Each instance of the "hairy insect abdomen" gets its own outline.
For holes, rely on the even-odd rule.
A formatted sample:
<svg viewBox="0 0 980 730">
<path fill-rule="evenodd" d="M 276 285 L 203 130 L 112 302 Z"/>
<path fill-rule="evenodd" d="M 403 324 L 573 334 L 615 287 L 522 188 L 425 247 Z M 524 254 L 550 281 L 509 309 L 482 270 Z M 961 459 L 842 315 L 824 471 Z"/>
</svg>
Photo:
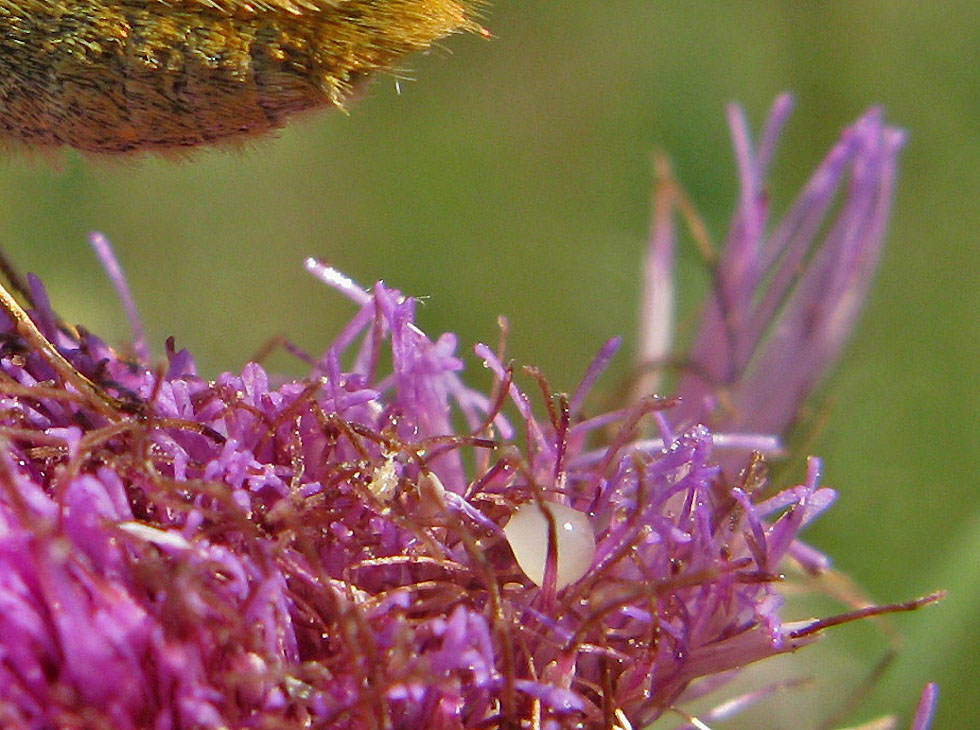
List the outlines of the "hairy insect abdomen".
<svg viewBox="0 0 980 730">
<path fill-rule="evenodd" d="M 12 2 L 0 0 L 0 131 L 35 146 L 67 145 L 93 152 L 121 152 L 194 146 L 223 139 L 259 134 L 281 126 L 291 114 L 317 106 L 340 105 L 357 80 L 377 70 L 390 68 L 403 54 L 428 47 L 434 41 L 458 29 L 476 29 L 460 2 L 424 0 L 256 0 L 252 2 L 193 0 L 110 2 Z"/>
</svg>

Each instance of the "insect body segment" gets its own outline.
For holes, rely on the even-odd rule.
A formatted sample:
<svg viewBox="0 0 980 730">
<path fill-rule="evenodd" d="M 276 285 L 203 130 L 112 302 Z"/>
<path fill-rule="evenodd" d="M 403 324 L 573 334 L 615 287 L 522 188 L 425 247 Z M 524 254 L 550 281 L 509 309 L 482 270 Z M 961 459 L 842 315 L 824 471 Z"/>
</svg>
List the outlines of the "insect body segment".
<svg viewBox="0 0 980 730">
<path fill-rule="evenodd" d="M 90 152 L 114 153 L 193 146 L 224 139 L 260 134 L 279 127 L 294 113 L 320 106 L 340 106 L 358 81 L 376 71 L 390 68 L 403 55 L 429 47 L 435 41 L 458 30 L 480 30 L 467 15 L 472 3 L 450 0 L 253 0 L 0 0 L 0 134 L 38 146 L 68 145 Z"/>
</svg>

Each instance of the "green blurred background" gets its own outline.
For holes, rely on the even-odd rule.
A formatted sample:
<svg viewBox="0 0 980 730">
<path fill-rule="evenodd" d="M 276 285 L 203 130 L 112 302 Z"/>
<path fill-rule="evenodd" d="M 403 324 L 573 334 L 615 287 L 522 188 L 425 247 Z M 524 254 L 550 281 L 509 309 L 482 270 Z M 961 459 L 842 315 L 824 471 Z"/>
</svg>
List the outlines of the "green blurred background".
<svg viewBox="0 0 980 730">
<path fill-rule="evenodd" d="M 468 354 L 473 341 L 495 341 L 497 314 L 510 316 L 512 355 L 542 367 L 556 388 L 572 389 L 595 350 L 610 335 L 625 334 L 627 343 L 604 387 L 609 392 L 628 372 L 649 210 L 652 152 L 665 149 L 717 240 L 723 237 L 736 188 L 723 106 L 739 99 L 757 126 L 775 95 L 791 89 L 799 98 L 771 184 L 778 213 L 845 126 L 869 104 L 879 103 L 910 135 L 888 248 L 866 315 L 832 386 L 837 409 L 816 451 L 826 457 L 826 483 L 840 490 L 839 503 L 808 536 L 880 601 L 902 600 L 943 586 L 951 592 L 944 604 L 894 620 L 906 640 L 899 660 L 850 722 L 894 709 L 907 721 L 923 682 L 942 683 L 937 728 L 972 728 L 980 714 L 980 492 L 978 488 L 978 247 L 980 180 L 980 5 L 975 1 L 753 2 L 621 0 L 497 1 L 484 20 L 496 38 L 454 37 L 439 52 L 410 60 L 414 82 L 380 78 L 349 114 L 316 114 L 242 150 L 205 152 L 179 163 L 157 159 L 107 163 L 65 154 L 57 165 L 6 155 L 0 162 L 0 240 L 20 267 L 42 274 L 64 316 L 121 343 L 129 333 L 115 298 L 84 238 L 93 229 L 110 236 L 128 273 L 158 355 L 168 334 L 193 351 L 206 373 L 237 367 L 269 337 L 280 333 L 317 352 L 352 312 L 351 306 L 302 271 L 303 256 L 319 255 L 365 284 L 381 277 L 406 292 L 425 296 L 420 322 L 431 333 L 456 330 Z M 809 727 L 885 650 L 880 634 L 870 624 L 839 630 L 806 660 L 806 653 L 774 671 L 797 675 L 800 662 L 820 664 L 817 686 L 772 698 L 762 712 L 719 727 Z M 696 290 L 697 259 L 688 249 L 680 269 Z M 283 357 L 272 366 L 296 369 Z"/>
</svg>

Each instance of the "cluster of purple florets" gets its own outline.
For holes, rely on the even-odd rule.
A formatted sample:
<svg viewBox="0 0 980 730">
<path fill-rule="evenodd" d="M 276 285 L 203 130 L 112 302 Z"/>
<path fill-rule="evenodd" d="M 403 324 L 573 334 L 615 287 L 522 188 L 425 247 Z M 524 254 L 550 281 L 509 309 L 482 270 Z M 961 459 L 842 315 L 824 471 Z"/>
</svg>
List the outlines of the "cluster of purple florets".
<svg viewBox="0 0 980 730">
<path fill-rule="evenodd" d="M 638 446 L 635 435 L 669 402 L 650 397 L 610 418 L 586 419 L 560 395 L 553 396 L 552 420 L 535 420 L 509 369 L 484 351 L 499 378 L 487 396 L 463 386 L 451 337 L 431 342 L 413 323 L 414 302 L 379 284 L 344 337 L 362 336 L 357 353 L 332 348 L 310 377 L 273 387 L 259 364 L 210 382 L 198 376 L 187 352 L 171 352 L 166 368 L 152 369 L 117 354 L 91 335 L 68 333 L 47 309 L 33 315 L 78 370 L 140 410 L 112 419 L 56 384 L 56 375 L 40 354 L 23 350 L 8 336 L 2 358 L 2 539 L 0 543 L 0 680 L 4 726 L 17 727 L 338 727 L 516 727 L 535 716 L 547 727 L 602 727 L 610 716 L 646 723 L 677 700 L 692 681 L 797 646 L 778 621 L 777 568 L 801 525 L 830 502 L 830 494 L 811 483 L 777 495 L 764 495 L 762 483 L 729 484 L 711 460 L 712 437 L 703 426 Z M 501 529 L 515 508 L 538 494 L 588 513 L 598 538 L 593 567 L 583 580 L 560 591 L 533 585 L 519 570 Z M 523 451 L 499 409 L 505 390 L 519 403 Z"/>
<path fill-rule="evenodd" d="M 310 270 L 355 300 L 359 311 L 303 379 L 273 382 L 259 363 L 212 380 L 200 376 L 189 354 L 169 346 L 164 365 L 152 365 L 139 338 L 130 357 L 59 321 L 36 279 L 30 286 L 31 319 L 75 369 L 109 397 L 98 402 L 64 383 L 48 352 L 25 343 L 12 319 L 0 327 L 0 727 L 141 730 L 245 728 L 283 729 L 639 728 L 728 679 L 738 667 L 812 642 L 823 623 L 785 624 L 779 619 L 781 570 L 788 559 L 816 571 L 824 558 L 798 541 L 799 530 L 831 503 L 834 494 L 819 486 L 819 462 L 812 459 L 802 484 L 774 492 L 759 453 L 779 435 L 711 431 L 710 389 L 681 385 L 681 400 L 645 394 L 611 413 L 588 413 L 588 392 L 619 344 L 607 343 L 570 397 L 552 391 L 543 377 L 521 373 L 488 347 L 475 348 L 492 376 L 483 391 L 464 384 L 454 335 L 430 339 L 414 325 L 414 301 L 379 283 L 367 293 L 335 272 L 311 261 Z M 587 515 L 597 548 L 585 577 L 564 587 L 555 583 L 552 553 L 542 586 L 525 576 L 503 528 L 518 508 L 531 501 L 560 504 Z M 741 330 L 722 314 L 725 287 L 751 285 L 722 279 L 703 331 L 723 326 L 740 358 L 695 346 L 696 368 L 743 402 L 754 394 L 742 370 L 746 334 L 763 340 L 752 316 Z M 817 316 L 766 341 L 768 347 L 794 347 L 840 311 L 814 309 L 816 289 L 795 306 Z M 735 244 L 765 229 L 747 224 L 761 197 L 746 195 L 733 227 Z M 818 181 L 835 188 L 848 165 L 861 166 L 865 149 L 851 141 L 836 176 Z M 775 135 L 772 124 L 751 174 L 761 178 Z M 874 115 L 862 123 L 868 135 L 888 132 Z M 727 382 L 716 374 L 721 357 L 736 363 Z M 736 255 L 759 258 L 768 249 L 734 246 Z M 898 146 L 873 153 L 891 165 Z M 812 365 L 796 369 L 812 384 Z M 746 415 L 762 403 L 740 403 Z"/>
</svg>

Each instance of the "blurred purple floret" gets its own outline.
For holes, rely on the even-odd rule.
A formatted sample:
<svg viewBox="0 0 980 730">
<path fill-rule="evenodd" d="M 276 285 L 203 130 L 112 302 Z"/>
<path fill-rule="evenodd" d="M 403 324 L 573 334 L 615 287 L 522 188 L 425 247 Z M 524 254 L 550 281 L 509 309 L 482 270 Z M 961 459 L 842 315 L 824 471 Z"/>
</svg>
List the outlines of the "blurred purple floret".
<svg viewBox="0 0 980 730">
<path fill-rule="evenodd" d="M 673 413 L 674 419 L 709 423 L 715 430 L 782 434 L 794 423 L 802 403 L 834 365 L 855 323 L 874 274 L 888 222 L 904 132 L 885 123 L 880 108 L 869 111 L 845 131 L 776 226 L 769 223 L 769 200 L 765 180 L 782 130 L 792 108 L 792 98 L 785 95 L 776 100 L 756 150 L 742 110 L 734 106 L 728 110 L 741 189 L 726 242 L 712 267 L 714 280 L 694 342 L 684 362 L 684 370 L 677 389 L 684 399 Z M 671 273 L 675 240 L 670 202 L 660 200 L 656 210 L 648 265 L 643 354 L 648 363 L 665 362 L 675 353 L 671 335 L 673 318 Z"/>
<path fill-rule="evenodd" d="M 477 345 L 492 382 L 480 389 L 464 382 L 454 334 L 431 339 L 414 324 L 415 301 L 380 283 L 367 292 L 333 269 L 311 259 L 307 269 L 353 301 L 359 310 L 305 378 L 274 384 L 259 363 L 211 380 L 199 375 L 190 355 L 168 343 L 166 364 L 151 366 L 130 295 L 104 238 L 95 242 L 135 326 L 134 359 L 59 321 L 37 280 L 32 280 L 33 320 L 77 370 L 135 409 L 112 418 L 62 383 L 43 353 L 27 347 L 6 317 L 0 357 L 0 728 L 225 729 L 229 728 L 324 729 L 638 728 L 728 682 L 743 665 L 798 649 L 857 612 L 819 621 L 782 621 L 780 589 L 787 560 L 818 570 L 827 560 L 797 539 L 801 530 L 831 504 L 835 493 L 820 485 L 820 462 L 811 458 L 801 483 L 777 492 L 753 449 L 775 445 L 807 394 L 838 355 L 871 277 L 884 230 L 901 135 L 872 111 L 846 132 L 782 223 L 768 234 L 763 179 L 790 103 L 780 99 L 754 155 L 740 111 L 731 114 L 743 190 L 703 323 L 675 397 L 643 396 L 607 414 L 587 413 L 588 393 L 619 345 L 611 339 L 569 399 L 538 377 L 533 398 L 503 353 Z M 586 577 L 562 589 L 555 584 L 553 564 L 538 587 L 518 567 L 503 528 L 518 507 L 532 500 L 558 503 L 587 514 L 596 536 L 596 554 Z M 667 288 L 647 296 L 654 341 L 643 357 L 669 346 L 671 229 L 657 228 L 647 278 Z M 741 472 L 727 475 L 714 452 L 727 446 L 744 454 Z M 913 729 L 928 728 L 935 692 L 928 688 Z M 845 178 L 848 184 L 834 222 L 821 223 Z M 924 605 L 931 598 L 864 610 L 861 616 Z"/>
</svg>

